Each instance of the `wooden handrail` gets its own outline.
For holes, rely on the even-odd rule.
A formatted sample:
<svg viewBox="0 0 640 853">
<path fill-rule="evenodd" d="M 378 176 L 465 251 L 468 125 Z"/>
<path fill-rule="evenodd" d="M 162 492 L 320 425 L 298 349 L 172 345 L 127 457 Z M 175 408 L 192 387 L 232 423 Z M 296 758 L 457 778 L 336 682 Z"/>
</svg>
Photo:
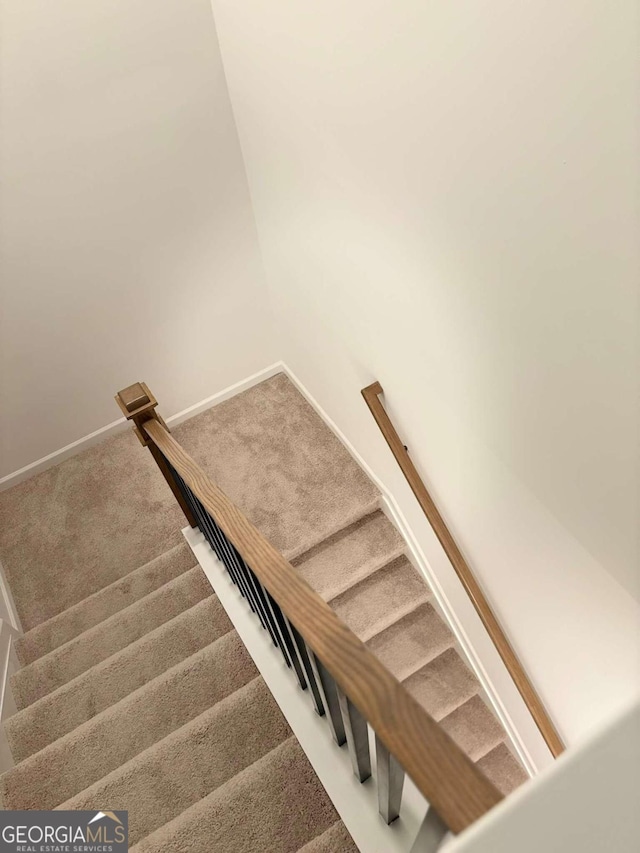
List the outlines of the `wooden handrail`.
<svg viewBox="0 0 640 853">
<path fill-rule="evenodd" d="M 375 382 L 362 390 L 362 395 L 420 505 L 424 512 L 483 623 L 552 754 L 556 757 L 564 751 L 565 747 L 561 738 L 539 696 L 526 673 L 475 577 L 436 506 L 385 409 L 378 396 L 384 392 L 380 382 Z"/>
<path fill-rule="evenodd" d="M 137 422 L 136 427 L 151 441 L 178 473 L 235 547 L 344 692 L 370 724 L 386 747 L 408 774 L 442 820 L 453 833 L 460 832 L 487 812 L 502 799 L 502 795 L 456 744 L 308 584 L 284 557 L 251 523 L 190 457 L 156 417 L 152 416 L 147 420 Z"/>
</svg>

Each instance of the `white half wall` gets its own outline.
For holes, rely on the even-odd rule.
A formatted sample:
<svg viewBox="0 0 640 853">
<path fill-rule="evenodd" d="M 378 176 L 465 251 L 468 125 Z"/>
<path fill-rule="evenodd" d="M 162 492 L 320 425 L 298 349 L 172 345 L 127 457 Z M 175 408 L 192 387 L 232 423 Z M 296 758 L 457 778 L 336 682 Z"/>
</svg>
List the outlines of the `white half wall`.
<svg viewBox="0 0 640 853">
<path fill-rule="evenodd" d="M 637 155 L 637 3 L 468 0 L 455 3 L 314 0 L 212 0 L 222 54 L 242 146 L 270 291 L 281 323 L 283 357 L 397 499 L 464 627 L 473 636 L 473 612 L 358 393 L 375 378 L 386 388 L 386 404 L 446 518 L 567 742 L 579 741 L 634 700 L 640 689 L 638 674 L 639 361 Z"/>
<path fill-rule="evenodd" d="M 0 231 L 2 262 L 0 281 L 0 478 L 113 422 L 120 414 L 112 398 L 117 390 L 142 378 L 159 396 L 163 414 L 167 417 L 274 362 L 277 354 L 247 183 L 208 0 L 22 0 L 0 0 Z"/>
<path fill-rule="evenodd" d="M 601 853 L 605 851 L 628 853 L 637 850 L 640 837 L 640 814 L 636 795 L 640 789 L 640 706 L 635 706 L 579 749 L 570 751 L 542 776 L 530 782 L 457 837 L 446 849 L 448 853 L 558 853 Z"/>
</svg>

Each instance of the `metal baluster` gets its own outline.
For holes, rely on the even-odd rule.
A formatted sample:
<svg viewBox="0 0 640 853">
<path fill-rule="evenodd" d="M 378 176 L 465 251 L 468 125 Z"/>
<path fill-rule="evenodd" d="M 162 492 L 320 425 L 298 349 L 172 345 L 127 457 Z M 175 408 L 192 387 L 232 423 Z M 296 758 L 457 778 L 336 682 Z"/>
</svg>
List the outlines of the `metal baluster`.
<svg viewBox="0 0 640 853">
<path fill-rule="evenodd" d="M 404 779 L 404 770 L 396 759 L 388 750 L 376 734 L 375 739 L 376 750 L 377 786 L 379 812 L 388 825 L 399 816 Z"/>
<path fill-rule="evenodd" d="M 311 692 L 315 709 L 320 716 L 324 715 L 325 711 L 320 690 L 309 657 L 306 644 L 301 635 L 293 625 L 287 620 L 301 662 L 304 669 L 307 682 Z"/>
<path fill-rule="evenodd" d="M 256 613 L 256 608 L 252 600 L 247 578 L 238 566 L 237 570 L 230 550 L 231 546 L 224 534 L 210 514 L 206 513 L 208 523 L 214 537 L 217 541 L 222 554 L 222 561 L 231 575 L 236 569 L 237 584 L 242 594 L 247 600 L 252 611 Z"/>
<path fill-rule="evenodd" d="M 245 580 L 249 591 L 250 599 L 259 618 L 263 628 L 272 633 L 272 638 L 277 646 L 277 641 L 275 636 L 272 632 L 272 627 L 271 622 L 266 611 L 262 597 L 258 592 L 255 576 L 233 544 L 227 539 L 227 545 L 236 571 L 243 574 Z"/>
<path fill-rule="evenodd" d="M 222 557 L 222 553 L 217 542 L 208 527 L 207 520 L 208 515 L 203 507 L 193 494 L 191 490 L 173 467 L 169 465 L 170 470 L 176 482 L 188 505 L 196 519 L 200 530 L 220 561 L 223 562 Z M 230 573 L 233 582 L 237 585 L 237 579 Z"/>
<path fill-rule="evenodd" d="M 306 690 L 308 685 L 308 681 L 306 672 L 293 632 L 293 627 L 287 617 L 280 608 L 286 634 L 288 648 L 301 689 Z"/>
<path fill-rule="evenodd" d="M 239 573 L 235 568 L 226 539 L 211 515 L 197 497 L 193 496 L 204 517 L 204 522 L 210 538 L 215 544 L 215 550 L 220 560 L 225 566 L 233 578 L 234 575 L 243 594 L 245 593 Z"/>
<path fill-rule="evenodd" d="M 293 667 L 300 685 L 302 689 L 306 689 L 306 682 L 304 678 L 304 673 L 300 664 L 290 633 L 289 633 L 287 620 L 278 604 L 265 587 L 258 581 L 263 592 L 268 609 L 271 614 L 277 629 L 278 634 L 281 639 L 281 650 L 286 663 L 289 668 Z"/>
<path fill-rule="evenodd" d="M 291 662 L 283 635 L 275 615 L 270 599 L 266 590 L 254 572 L 247 566 L 248 573 L 249 571 L 254 582 L 257 596 L 258 594 L 265 609 L 265 613 L 272 630 L 275 644 L 280 650 L 288 668 L 291 668 Z"/>
<path fill-rule="evenodd" d="M 203 516 L 204 531 L 207 538 L 220 560 L 227 570 L 232 580 L 236 585 L 241 594 L 248 602 L 252 611 L 256 613 L 256 608 L 249 593 L 248 582 L 234 560 L 231 550 L 230 544 L 214 520 L 198 499 L 194 496 L 195 501 Z"/>
<path fill-rule="evenodd" d="M 354 773 L 361 783 L 365 781 L 371 776 L 371 765 L 367 722 L 345 693 L 340 688 L 336 688 L 348 746 Z"/>
<path fill-rule="evenodd" d="M 250 586 L 249 581 L 245 574 L 236 557 L 236 550 L 200 501 L 173 468 L 173 473 L 180 488 L 197 518 L 200 529 L 219 559 L 226 568 L 233 582 L 248 601 L 253 612 L 257 613 L 264 628 L 271 631 Z"/>
<path fill-rule="evenodd" d="M 226 569 L 231 579 L 238 589 L 243 597 L 247 597 L 240 577 L 234 566 L 229 560 L 226 550 L 223 546 L 222 539 L 218 531 L 213 525 L 209 514 L 198 500 L 194 497 L 198 511 L 202 517 L 202 532 L 220 561 Z"/>
<path fill-rule="evenodd" d="M 279 647 L 280 641 L 277 629 L 270 611 L 265 600 L 264 592 L 255 574 L 237 550 L 233 549 L 239 564 L 244 567 L 249 584 L 250 583 L 254 597 L 258 607 L 261 620 L 264 626 L 268 631 L 275 646 Z"/>
<path fill-rule="evenodd" d="M 346 735 L 338 698 L 337 687 L 333 678 L 320 660 L 312 651 L 309 645 L 305 643 L 308 656 L 325 711 L 327 712 L 326 717 L 334 740 L 341 747 L 346 741 Z"/>
<path fill-rule="evenodd" d="M 193 505 L 194 505 L 199 518 L 202 522 L 201 529 L 207 540 L 217 555 L 219 560 L 224 563 L 224 553 L 220 539 L 213 527 L 210 515 L 204 506 L 188 486 L 185 483 L 185 487 Z"/>
<path fill-rule="evenodd" d="M 217 540 L 214 536 L 210 528 L 207 512 L 187 488 L 186 494 L 189 499 L 192 508 L 198 522 L 198 526 L 206 540 L 216 555 L 219 561 L 224 564 L 224 555 Z M 230 574 L 234 583 L 238 583 L 231 572 Z"/>
<path fill-rule="evenodd" d="M 206 535 L 203 529 L 203 523 L 195 503 L 195 501 L 190 489 L 181 477 L 169 462 L 167 462 L 169 470 L 179 490 L 196 520 L 199 528 L 205 537 L 206 539 Z"/>
<path fill-rule="evenodd" d="M 287 666 L 292 666 L 289 646 L 293 646 L 293 641 L 285 634 L 277 618 L 267 592 L 257 579 L 253 572 L 196 496 L 191 493 L 189 497 L 202 531 L 220 560 L 224 564 L 232 579 L 248 602 L 253 612 L 257 614 L 263 627 L 269 632 L 275 645 L 281 649 Z M 302 668 L 298 676 L 302 676 L 301 686 L 306 689 Z M 192 491 L 184 484 L 185 491 Z"/>
</svg>

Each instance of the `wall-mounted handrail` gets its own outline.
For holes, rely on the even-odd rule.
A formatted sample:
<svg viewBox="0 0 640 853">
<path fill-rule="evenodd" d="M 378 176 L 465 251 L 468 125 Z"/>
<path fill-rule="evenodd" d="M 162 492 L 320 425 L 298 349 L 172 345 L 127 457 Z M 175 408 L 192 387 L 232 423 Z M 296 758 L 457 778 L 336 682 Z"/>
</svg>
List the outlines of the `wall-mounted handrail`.
<svg viewBox="0 0 640 853">
<path fill-rule="evenodd" d="M 370 724 L 382 744 L 410 777 L 442 821 L 453 833 L 459 832 L 481 817 L 502 799 L 502 795 L 446 733 L 308 584 L 284 557 L 209 478 L 173 437 L 155 412 L 155 401 L 144 385 L 143 393 L 130 393 L 132 409 L 120 398 L 118 402 L 128 418 L 134 421 L 137 433 L 143 442 L 151 445 L 164 456 L 165 468 L 189 503 L 201 529 L 215 521 L 214 539 L 222 532 L 225 537 L 222 548 L 232 545 L 231 564 L 234 548 L 241 559 L 235 563 L 249 569 L 242 582 L 250 586 L 257 580 L 267 591 L 310 649 L 337 684 L 341 709 L 346 722 L 354 708 Z M 252 600 L 258 605 L 270 602 L 259 594 Z M 358 733 L 347 732 L 348 739 Z M 146 395 L 148 402 L 140 402 Z"/>
<path fill-rule="evenodd" d="M 412 461 L 406 448 L 379 398 L 384 390 L 379 382 L 375 382 L 362 390 L 362 395 L 421 507 L 424 512 L 483 623 L 552 754 L 556 757 L 564 751 L 565 746 L 547 711 L 502 628 L 472 571 L 459 548 Z"/>
</svg>

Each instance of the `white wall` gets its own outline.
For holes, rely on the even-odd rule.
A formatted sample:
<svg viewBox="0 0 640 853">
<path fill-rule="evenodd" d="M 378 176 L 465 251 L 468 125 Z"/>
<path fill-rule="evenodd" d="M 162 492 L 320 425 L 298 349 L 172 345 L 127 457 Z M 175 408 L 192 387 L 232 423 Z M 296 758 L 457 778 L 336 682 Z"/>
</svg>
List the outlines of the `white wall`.
<svg viewBox="0 0 640 853">
<path fill-rule="evenodd" d="M 1 254 L 0 298 L 0 477 L 116 419 L 113 392 L 140 377 L 155 390 L 167 417 L 283 356 L 398 499 L 491 678 L 499 680 L 499 665 L 481 637 L 475 617 L 358 394 L 375 377 L 416 460 L 567 740 L 578 740 L 632 699 L 638 690 L 637 602 L 638 556 L 638 335 L 636 166 L 636 3 L 465 0 L 447 3 L 315 0 L 212 0 L 251 190 L 266 271 L 281 330 L 274 336 L 244 169 L 207 0 L 60 0 L 0 0 Z"/>
<path fill-rule="evenodd" d="M 469 0 L 453 3 L 315 0 L 211 0 L 245 160 L 271 295 L 286 331 L 284 358 L 398 498 L 470 637 L 478 635 L 472 612 L 359 396 L 359 389 L 377 377 L 387 390 L 387 403 L 416 461 L 568 742 L 578 740 L 631 701 L 640 687 L 638 675 L 638 594 L 638 367 L 637 142 L 637 14 L 635 2 Z M 481 649 L 489 675 L 497 679 L 497 665 L 489 650 Z"/>
<path fill-rule="evenodd" d="M 142 378 L 159 397 L 166 417 L 273 362 L 275 349 L 249 194 L 208 0 L 0 0 L 0 155 L 2 263 L 0 297 L 0 478 L 115 420 L 120 415 L 112 396 L 118 389 Z"/>
<path fill-rule="evenodd" d="M 640 813 L 638 809 L 638 792 L 640 788 L 640 709 L 635 707 L 580 749 L 564 755 L 548 773 L 528 784 L 464 833 L 445 849 L 450 853 L 538 853 L 601 853 L 606 850 L 615 853 L 632 853 L 637 850 L 640 839 Z"/>
</svg>

